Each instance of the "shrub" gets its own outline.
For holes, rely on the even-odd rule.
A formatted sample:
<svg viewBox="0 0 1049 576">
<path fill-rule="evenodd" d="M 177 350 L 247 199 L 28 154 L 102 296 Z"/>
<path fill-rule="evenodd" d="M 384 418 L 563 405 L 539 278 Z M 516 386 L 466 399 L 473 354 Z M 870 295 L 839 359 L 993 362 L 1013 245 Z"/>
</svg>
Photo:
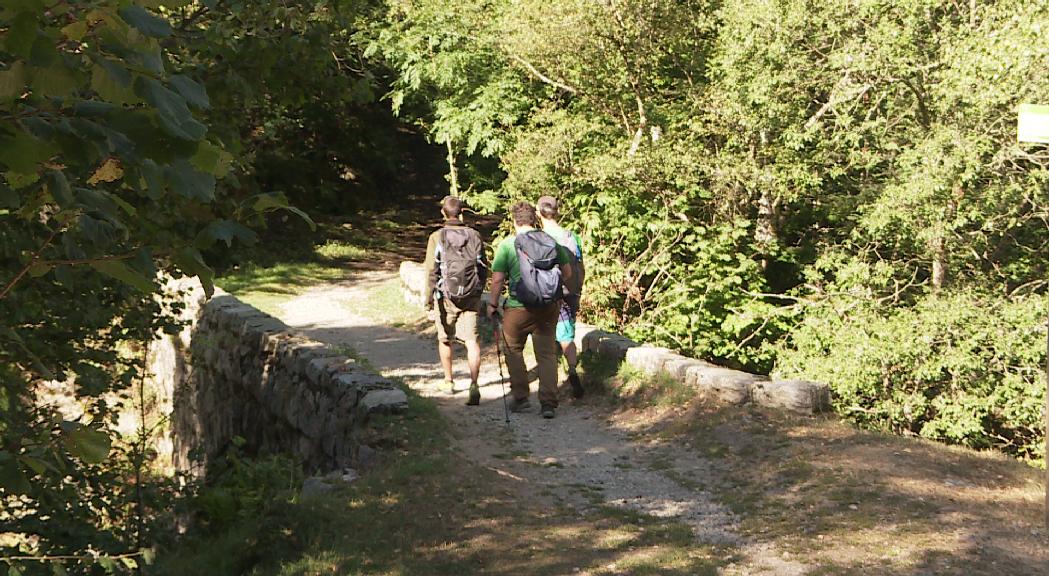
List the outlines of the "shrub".
<svg viewBox="0 0 1049 576">
<path fill-rule="evenodd" d="M 778 346 L 779 360 L 775 373 L 783 377 L 800 377 L 829 383 L 835 394 L 835 404 L 840 414 L 864 426 L 928 438 L 980 449 L 995 448 L 1029 461 L 1038 461 L 1044 457 L 1043 412 L 1045 403 L 1046 305 L 1044 297 L 1030 296 L 1011 298 L 963 291 L 924 295 L 907 307 L 887 309 L 870 300 L 854 296 L 835 296 L 807 309 L 786 342 Z"/>
</svg>

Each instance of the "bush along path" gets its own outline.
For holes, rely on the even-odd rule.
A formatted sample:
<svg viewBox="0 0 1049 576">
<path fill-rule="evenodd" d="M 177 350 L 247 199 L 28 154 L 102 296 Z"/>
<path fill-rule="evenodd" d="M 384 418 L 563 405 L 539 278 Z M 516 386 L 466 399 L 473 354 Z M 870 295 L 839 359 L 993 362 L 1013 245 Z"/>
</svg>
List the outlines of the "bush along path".
<svg viewBox="0 0 1049 576">
<path fill-rule="evenodd" d="M 1014 574 L 1045 574 L 1049 564 L 1046 542 L 1039 525 L 1040 486 L 1038 472 L 1008 459 L 917 441 L 858 432 L 833 421 L 711 405 L 668 380 L 619 371 L 590 357 L 584 363 L 590 395 L 575 402 L 564 392 L 557 418 L 545 421 L 536 413 L 511 414 L 505 422 L 499 369 L 489 337 L 481 376 L 482 402 L 479 407 L 464 406 L 467 379 L 461 350 L 457 350 L 458 394 L 444 392 L 432 329 L 419 308 L 403 302 L 395 272 L 373 270 L 336 283 L 319 285 L 279 306 L 280 319 L 311 337 L 358 357 L 417 393 L 413 402 L 436 407 L 447 439 L 404 418 L 408 433 L 399 443 L 373 437 L 378 453 L 367 476 L 396 470 L 402 482 L 390 481 L 382 496 L 402 506 L 366 528 L 390 539 L 389 558 L 378 552 L 368 562 L 329 550 L 321 554 L 306 547 L 294 553 L 304 556 L 272 559 L 278 573 L 385 573 L 393 567 L 405 573 L 570 574 L 968 574 L 998 571 Z M 352 524 L 353 506 L 342 520 Z"/>
</svg>

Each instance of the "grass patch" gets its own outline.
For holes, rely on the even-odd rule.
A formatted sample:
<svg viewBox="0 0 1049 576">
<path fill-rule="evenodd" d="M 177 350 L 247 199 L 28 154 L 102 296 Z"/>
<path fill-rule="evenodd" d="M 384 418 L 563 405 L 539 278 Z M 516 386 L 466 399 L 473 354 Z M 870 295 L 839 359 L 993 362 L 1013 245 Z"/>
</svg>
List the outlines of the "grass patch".
<svg viewBox="0 0 1049 576">
<path fill-rule="evenodd" d="M 342 280 L 346 275 L 346 269 L 314 262 L 288 262 L 266 267 L 251 264 L 232 270 L 216 281 L 218 285 L 241 300 L 271 315 L 278 315 L 282 304 L 305 292 L 317 284 Z"/>
<path fill-rule="evenodd" d="M 405 301 L 401 284 L 398 277 L 367 287 L 364 296 L 342 303 L 347 310 L 365 317 L 374 322 L 391 326 L 397 328 L 412 330 L 420 329 L 427 321 L 423 310 L 420 306 Z"/>
<path fill-rule="evenodd" d="M 397 229 L 393 223 L 386 220 L 367 222 L 364 228 L 349 222 L 337 222 L 321 223 L 317 232 L 298 236 L 293 241 L 283 242 L 273 241 L 265 242 L 241 254 L 242 263 L 225 269 L 216 280 L 217 285 L 247 303 L 271 315 L 279 314 L 281 305 L 319 284 L 343 280 L 356 265 L 382 260 L 384 252 L 393 245 L 392 238 Z"/>
<path fill-rule="evenodd" d="M 586 386 L 594 391 L 605 395 L 615 404 L 626 403 L 637 406 L 677 406 L 686 404 L 696 396 L 696 391 L 665 372 L 649 374 L 624 362 L 618 362 L 590 352 L 586 352 L 580 355 L 579 368 Z"/>
</svg>

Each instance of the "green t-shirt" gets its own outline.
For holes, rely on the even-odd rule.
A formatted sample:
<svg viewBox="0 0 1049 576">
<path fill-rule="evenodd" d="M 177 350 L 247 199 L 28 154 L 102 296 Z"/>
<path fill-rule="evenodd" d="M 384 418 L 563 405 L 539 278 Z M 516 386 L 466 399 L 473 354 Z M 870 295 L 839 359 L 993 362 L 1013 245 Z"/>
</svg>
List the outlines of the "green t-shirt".
<svg viewBox="0 0 1049 576">
<path fill-rule="evenodd" d="M 493 272 L 501 272 L 507 275 L 505 284 L 509 294 L 509 286 L 515 285 L 521 278 L 520 266 L 514 243 L 517 235 L 512 235 L 501 241 L 496 249 L 492 265 Z M 570 264 L 571 256 L 565 248 L 558 243 L 557 247 L 559 264 Z M 506 299 L 505 306 L 513 308 L 523 307 L 523 304 L 511 295 Z"/>
<path fill-rule="evenodd" d="M 562 239 L 569 235 L 575 243 L 575 255 L 578 261 L 583 261 L 582 246 L 580 238 L 575 232 L 569 231 L 555 224 L 546 225 L 546 226 L 542 229 L 556 239 L 560 245 L 565 246 Z"/>
</svg>

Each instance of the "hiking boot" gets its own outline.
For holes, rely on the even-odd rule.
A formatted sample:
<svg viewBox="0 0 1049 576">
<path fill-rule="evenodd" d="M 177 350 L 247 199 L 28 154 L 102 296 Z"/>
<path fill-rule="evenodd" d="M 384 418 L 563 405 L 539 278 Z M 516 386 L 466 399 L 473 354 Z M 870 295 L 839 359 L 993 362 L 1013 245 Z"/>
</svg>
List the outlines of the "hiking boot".
<svg viewBox="0 0 1049 576">
<path fill-rule="evenodd" d="M 481 397 L 478 384 L 476 382 L 472 382 L 469 389 L 469 395 L 467 400 L 466 405 L 471 406 L 475 406 L 479 405 Z"/>
<path fill-rule="evenodd" d="M 453 394 L 456 392 L 455 388 L 455 384 L 453 380 L 446 380 L 441 388 L 449 394 Z"/>
<path fill-rule="evenodd" d="M 530 409 L 530 402 L 527 397 L 523 399 L 518 399 L 511 397 L 508 402 L 508 407 L 509 411 L 514 413 L 518 413 L 526 411 Z"/>
<path fill-rule="evenodd" d="M 555 409 L 550 406 L 543 406 L 541 409 L 541 416 L 545 419 L 553 419 L 555 416 Z"/>
<path fill-rule="evenodd" d="M 580 380 L 578 374 L 574 372 L 570 372 L 568 375 L 568 379 L 571 386 L 571 392 L 573 397 L 577 399 L 584 397 L 585 391 Z"/>
</svg>

